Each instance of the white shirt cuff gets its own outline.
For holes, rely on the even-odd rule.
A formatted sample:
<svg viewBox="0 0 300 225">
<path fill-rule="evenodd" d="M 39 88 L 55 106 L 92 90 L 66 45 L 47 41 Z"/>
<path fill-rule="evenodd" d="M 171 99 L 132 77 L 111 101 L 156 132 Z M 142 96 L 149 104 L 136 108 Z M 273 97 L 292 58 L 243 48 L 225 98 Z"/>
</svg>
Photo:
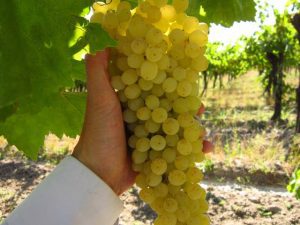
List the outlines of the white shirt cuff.
<svg viewBox="0 0 300 225">
<path fill-rule="evenodd" d="M 123 204 L 116 194 L 111 190 L 109 186 L 90 170 L 71 155 L 63 160 L 45 180 L 32 192 L 28 198 L 23 201 L 21 205 L 17 207 L 5 221 L 9 225 L 85 225 L 113 225 L 117 219 L 123 208 Z"/>
</svg>

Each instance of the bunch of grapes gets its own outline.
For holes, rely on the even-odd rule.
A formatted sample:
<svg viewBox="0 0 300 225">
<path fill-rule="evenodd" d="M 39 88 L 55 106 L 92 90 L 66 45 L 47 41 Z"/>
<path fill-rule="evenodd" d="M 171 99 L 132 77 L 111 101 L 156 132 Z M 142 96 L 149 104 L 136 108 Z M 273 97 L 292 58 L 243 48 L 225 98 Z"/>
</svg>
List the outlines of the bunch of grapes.
<svg viewBox="0 0 300 225">
<path fill-rule="evenodd" d="M 204 55 L 208 37 L 208 26 L 204 23 L 199 23 L 197 18 L 186 15 L 185 11 L 188 7 L 189 0 L 173 0 L 172 5 L 167 4 L 168 0 L 143 0 L 134 10 L 127 1 L 114 0 L 107 4 L 98 2 L 93 5 L 94 13 L 90 21 L 100 23 L 109 34 L 118 41 L 118 47 L 112 50 L 110 67 L 111 83 L 117 94 L 123 107 L 123 116 L 129 135 L 128 144 L 132 151 L 133 169 L 139 173 L 136 179 L 136 184 L 141 188 L 140 197 L 154 209 L 158 215 L 154 223 L 156 225 L 209 225 L 209 219 L 206 214 L 208 207 L 205 190 L 198 183 L 204 178 L 202 173 L 195 165 L 205 159 L 202 151 L 205 132 L 204 128 L 195 117 L 202 103 L 198 95 L 199 85 L 198 87 L 199 73 L 207 69 L 208 62 Z"/>
</svg>

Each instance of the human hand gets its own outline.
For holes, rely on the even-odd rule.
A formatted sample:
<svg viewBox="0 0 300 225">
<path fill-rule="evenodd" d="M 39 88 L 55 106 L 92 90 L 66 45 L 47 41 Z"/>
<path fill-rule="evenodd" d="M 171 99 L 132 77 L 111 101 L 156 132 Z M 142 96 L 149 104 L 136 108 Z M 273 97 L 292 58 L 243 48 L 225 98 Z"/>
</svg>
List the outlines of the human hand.
<svg viewBox="0 0 300 225">
<path fill-rule="evenodd" d="M 87 99 L 87 103 L 85 119 L 81 135 L 78 143 L 74 150 L 73 155 L 76 158 L 90 169 L 112 188 L 113 191 L 118 195 L 122 193 L 130 187 L 134 183 L 135 173 L 131 168 L 131 164 L 130 157 L 127 151 L 125 134 L 122 116 L 121 106 L 117 96 L 110 84 L 108 71 L 109 51 L 105 50 L 97 53 L 96 55 L 86 55 L 87 86 L 88 92 Z"/>
<path fill-rule="evenodd" d="M 129 188 L 134 182 L 136 173 L 131 168 L 131 163 L 130 156 L 126 147 L 126 139 L 120 102 L 116 94 L 110 84 L 108 70 L 109 51 L 105 50 L 97 53 L 96 55 L 86 55 L 87 85 L 88 93 L 85 120 L 79 142 L 73 151 L 73 156 L 83 163 L 111 187 L 114 192 L 119 195 Z M 203 153 L 211 152 L 213 147 L 210 142 L 204 140 L 203 147 Z M 204 111 L 204 105 L 199 110 L 199 117 Z"/>
</svg>

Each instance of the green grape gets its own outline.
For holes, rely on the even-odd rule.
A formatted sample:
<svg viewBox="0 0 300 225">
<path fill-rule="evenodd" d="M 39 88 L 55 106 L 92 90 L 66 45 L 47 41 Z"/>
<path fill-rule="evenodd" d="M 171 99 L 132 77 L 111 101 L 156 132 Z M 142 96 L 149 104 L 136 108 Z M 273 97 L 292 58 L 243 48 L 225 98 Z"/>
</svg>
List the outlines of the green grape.
<svg viewBox="0 0 300 225">
<path fill-rule="evenodd" d="M 207 33 L 201 30 L 196 30 L 192 32 L 189 36 L 189 40 L 191 43 L 195 43 L 197 45 L 201 47 L 203 47 L 207 44 L 208 40 L 208 36 Z"/>
<path fill-rule="evenodd" d="M 160 158 L 158 158 L 154 159 L 151 163 L 151 169 L 153 173 L 157 175 L 161 175 L 165 173 L 167 169 L 167 163 L 164 159 Z"/>
<path fill-rule="evenodd" d="M 176 153 L 175 149 L 169 148 L 165 148 L 167 149 L 163 150 L 162 154 L 162 158 L 166 160 L 167 163 L 171 163 L 174 162 L 174 161 L 176 157 Z"/>
<path fill-rule="evenodd" d="M 205 199 L 206 195 L 206 193 L 204 189 L 197 184 L 187 183 L 186 183 L 184 187 L 185 192 L 186 192 L 190 199 L 194 200 L 201 199 Z"/>
<path fill-rule="evenodd" d="M 165 70 L 169 68 L 170 64 L 170 60 L 168 56 L 169 55 L 163 55 L 159 61 L 157 62 L 158 66 L 159 69 L 161 70 Z"/>
<path fill-rule="evenodd" d="M 138 139 L 139 138 L 134 135 L 131 135 L 128 140 L 128 143 L 129 147 L 134 148 L 136 147 L 136 143 Z"/>
<path fill-rule="evenodd" d="M 119 23 L 117 14 L 113 11 L 109 10 L 104 16 L 103 19 L 103 23 L 102 23 L 104 27 L 105 28 L 111 30 L 117 28 Z"/>
<path fill-rule="evenodd" d="M 178 205 L 177 201 L 173 198 L 172 197 L 168 197 L 164 200 L 164 204 L 163 206 L 165 210 L 166 211 L 170 213 L 172 213 L 176 212 L 177 208 L 178 210 Z"/>
<path fill-rule="evenodd" d="M 153 210 L 155 210 L 155 212 L 159 215 L 165 214 L 166 213 L 163 207 L 164 199 L 161 197 L 159 197 L 155 199 L 150 205 Z M 160 185 L 159 183 L 158 187 Z M 154 187 L 155 188 L 158 186 Z"/>
<path fill-rule="evenodd" d="M 117 6 L 117 13 L 118 11 L 127 10 L 131 10 L 131 4 L 129 2 L 125 1 L 119 1 L 118 5 Z"/>
<path fill-rule="evenodd" d="M 138 82 L 138 84 L 141 89 L 141 90 L 146 91 L 150 91 L 152 89 L 153 85 L 152 81 L 146 80 L 142 78 L 140 78 Z"/>
<path fill-rule="evenodd" d="M 156 197 L 166 197 L 168 194 L 168 187 L 165 183 L 161 183 L 155 187 L 154 188 L 154 193 Z"/>
<path fill-rule="evenodd" d="M 143 168 L 142 172 L 146 175 L 150 173 L 151 173 L 151 165 L 149 160 L 148 160 L 143 164 Z"/>
<path fill-rule="evenodd" d="M 152 0 L 153 4 L 157 6 L 157 7 L 161 7 L 166 5 L 168 2 L 168 0 Z"/>
<path fill-rule="evenodd" d="M 132 111 L 136 111 L 140 108 L 144 106 L 144 101 L 140 96 L 139 98 L 133 99 L 128 100 L 128 108 L 132 110 Z"/>
<path fill-rule="evenodd" d="M 166 141 L 164 137 L 160 135 L 156 135 L 152 137 L 151 136 L 150 143 L 151 148 L 157 151 L 159 151 L 163 150 L 166 146 Z"/>
<path fill-rule="evenodd" d="M 191 169 L 190 167 L 186 173 L 187 178 L 187 182 L 188 181 L 192 183 L 199 183 L 203 178 L 203 174 L 200 169 L 199 169 L 195 167 L 191 167 Z"/>
<path fill-rule="evenodd" d="M 151 118 L 149 121 L 148 119 L 145 123 L 145 127 L 146 129 L 149 133 L 155 133 L 159 131 L 160 130 L 161 124 L 159 123 L 154 122 Z"/>
<path fill-rule="evenodd" d="M 179 186 L 183 185 L 186 181 L 186 176 L 184 172 L 180 170 L 174 170 L 170 172 L 168 176 L 168 181 L 169 179 L 170 184 L 177 186 Z"/>
<path fill-rule="evenodd" d="M 125 84 L 123 82 L 121 78 L 121 76 L 113 76 L 111 79 L 111 83 L 112 87 L 116 90 L 123 90 L 125 88 Z"/>
<path fill-rule="evenodd" d="M 148 156 L 147 152 L 142 152 L 135 150 L 132 153 L 132 159 L 134 163 L 139 164 L 145 162 Z"/>
<path fill-rule="evenodd" d="M 168 186 L 169 193 L 174 196 L 178 194 L 176 193 L 179 193 L 181 188 L 180 186 L 174 185 L 173 185 L 169 183 Z"/>
<path fill-rule="evenodd" d="M 146 56 L 147 60 L 151 61 L 152 62 L 157 62 L 162 58 L 163 52 L 161 48 L 149 46 L 146 50 Z"/>
<path fill-rule="evenodd" d="M 147 187 L 147 183 L 146 176 L 142 173 L 140 173 L 136 176 L 135 181 L 136 185 L 141 188 L 145 188 Z M 143 164 L 139 164 L 137 165 L 141 165 Z"/>
<path fill-rule="evenodd" d="M 141 172 L 143 169 L 143 164 L 141 163 L 142 164 L 138 164 L 132 163 L 132 170 L 136 172 Z"/>
<path fill-rule="evenodd" d="M 186 207 L 179 207 L 176 212 L 175 214 L 176 214 L 178 221 L 183 222 L 181 223 L 185 223 L 190 217 L 190 212 L 188 208 Z"/>
<path fill-rule="evenodd" d="M 125 103 L 129 100 L 128 99 L 125 94 L 123 90 L 120 90 L 117 92 L 118 98 L 119 99 L 121 103 Z"/>
<path fill-rule="evenodd" d="M 173 78 L 170 77 L 166 79 L 163 83 L 162 87 L 165 92 L 170 93 L 176 90 L 177 86 L 177 81 Z"/>
<path fill-rule="evenodd" d="M 166 37 L 167 36 L 163 36 L 164 40 L 163 40 L 159 43 L 155 45 L 155 47 L 160 48 L 162 50 L 163 54 L 166 54 L 167 50 L 168 52 L 169 47 L 169 43 Z"/>
<path fill-rule="evenodd" d="M 141 138 L 142 137 L 147 137 L 149 133 L 145 128 L 144 125 L 140 124 L 141 125 L 136 125 L 136 127 L 134 129 L 134 133 L 137 137 Z"/>
<path fill-rule="evenodd" d="M 203 149 L 203 140 L 201 139 L 199 139 L 197 140 L 193 142 L 192 141 L 193 153 L 201 153 Z"/>
<path fill-rule="evenodd" d="M 199 77 L 199 74 L 195 71 L 191 69 L 188 69 L 186 72 L 186 79 L 193 83 L 194 82 L 198 81 Z"/>
<path fill-rule="evenodd" d="M 193 42 L 188 43 L 185 47 L 185 53 L 188 57 L 192 58 L 196 58 L 203 54 L 203 51 L 200 46 Z"/>
<path fill-rule="evenodd" d="M 180 154 L 184 155 L 188 155 L 192 153 L 193 149 L 192 144 L 186 139 L 182 139 L 178 141 L 177 146 L 177 150 Z"/>
<path fill-rule="evenodd" d="M 148 138 L 144 137 L 137 139 L 136 142 L 135 146 L 136 150 L 140 151 L 141 152 L 145 152 L 149 150 L 150 148 L 150 140 Z"/>
<path fill-rule="evenodd" d="M 178 45 L 173 45 L 171 49 L 169 51 L 169 55 L 170 53 L 171 57 L 175 59 L 175 60 L 179 60 L 184 58 L 185 56 L 185 49 L 184 44 L 176 44 Z"/>
<path fill-rule="evenodd" d="M 155 219 L 154 224 L 155 225 L 176 225 L 177 219 L 175 215 L 176 214 L 167 213 L 165 214 L 160 215 Z"/>
<path fill-rule="evenodd" d="M 200 109 L 201 104 L 202 104 L 200 99 L 196 96 L 189 96 L 186 98 L 187 104 L 188 106 L 191 111 L 198 111 L 199 107 Z"/>
<path fill-rule="evenodd" d="M 166 138 L 167 145 L 171 147 L 175 147 L 177 144 L 179 140 L 179 139 L 178 135 L 167 135 Z"/>
<path fill-rule="evenodd" d="M 149 153 L 149 159 L 152 160 L 159 158 L 161 158 L 162 155 L 160 151 L 152 150 L 150 150 Z"/>
<path fill-rule="evenodd" d="M 179 114 L 187 112 L 189 110 L 188 107 L 188 101 L 186 99 L 182 98 L 176 98 L 178 99 L 174 100 L 173 105 L 173 110 L 177 113 Z"/>
<path fill-rule="evenodd" d="M 186 77 L 186 70 L 184 68 L 180 67 L 176 67 L 173 71 L 173 74 L 172 74 L 174 78 L 178 81 L 181 81 L 185 79 Z"/>
<path fill-rule="evenodd" d="M 92 23 L 104 24 L 103 23 L 104 14 L 101 12 L 96 12 L 91 16 L 90 21 Z"/>
<path fill-rule="evenodd" d="M 177 12 L 177 13 L 182 12 L 183 12 L 187 9 L 189 4 L 189 0 L 173 0 L 173 2 L 172 3 Z"/>
<path fill-rule="evenodd" d="M 131 48 L 134 53 L 139 54 L 143 54 L 145 51 L 147 47 L 147 44 L 145 40 L 141 38 L 136 38 L 138 39 L 134 39 L 131 43 Z"/>
<path fill-rule="evenodd" d="M 168 75 L 164 72 L 166 71 L 161 71 L 163 70 L 159 71 L 158 72 L 158 73 L 156 77 L 153 81 L 154 84 L 159 84 L 163 83 L 167 76 Z"/>
<path fill-rule="evenodd" d="M 131 85 L 135 83 L 136 83 L 136 82 L 138 78 L 136 71 L 132 69 L 129 69 L 124 72 L 123 73 L 121 77 L 122 82 L 126 85 Z"/>
<path fill-rule="evenodd" d="M 155 45 L 158 44 L 163 41 L 163 35 L 161 31 L 158 29 L 153 27 L 149 29 L 146 34 L 146 42 L 151 45 Z"/>
<path fill-rule="evenodd" d="M 191 33 L 199 28 L 198 27 L 199 22 L 197 18 L 195 17 L 188 17 L 186 18 L 185 19 L 183 25 L 183 27 L 184 31 L 188 33 Z"/>
<path fill-rule="evenodd" d="M 158 97 L 160 97 L 164 95 L 164 91 L 161 85 L 155 84 L 154 84 L 151 92 L 152 94 Z"/>
<path fill-rule="evenodd" d="M 161 17 L 162 19 L 162 15 L 160 10 L 161 9 L 155 6 L 149 6 L 147 12 L 146 11 L 147 15 L 147 19 L 150 23 L 154 23 L 160 21 Z"/>
<path fill-rule="evenodd" d="M 150 109 L 153 110 L 159 107 L 160 103 L 159 98 L 157 96 L 153 95 L 150 95 L 146 97 L 145 102 L 146 106 Z"/>
<path fill-rule="evenodd" d="M 169 101 L 175 101 L 178 97 L 179 99 L 179 97 L 176 91 L 169 93 L 165 93 L 166 96 Z"/>
<path fill-rule="evenodd" d="M 134 99 L 139 97 L 141 93 L 141 90 L 137 84 L 132 84 L 128 86 L 127 86 L 124 91 L 125 96 L 129 99 Z"/>
<path fill-rule="evenodd" d="M 163 123 L 162 128 L 164 132 L 168 135 L 175 135 L 179 130 L 179 124 L 177 120 L 172 118 L 170 118 L 166 119 Z"/>
<path fill-rule="evenodd" d="M 179 60 L 178 62 L 179 66 L 180 66 L 185 69 L 189 69 L 191 62 L 192 59 L 188 57 L 186 57 L 184 58 Z"/>
<path fill-rule="evenodd" d="M 209 217 L 206 215 L 202 214 L 198 214 L 198 215 L 191 217 L 190 217 L 189 221 L 188 219 L 186 224 L 189 225 L 209 225 L 210 223 Z"/>
<path fill-rule="evenodd" d="M 209 28 L 207 24 L 202 22 L 200 22 L 199 25 L 199 30 L 201 30 L 205 32 L 207 34 L 208 34 Z"/>
<path fill-rule="evenodd" d="M 154 187 L 160 184 L 162 180 L 162 176 L 154 174 L 155 173 L 149 172 L 151 173 L 147 174 L 147 182 L 150 187 Z"/>
<path fill-rule="evenodd" d="M 175 164 L 176 169 L 181 170 L 185 170 L 189 167 L 190 163 L 189 159 L 187 158 L 189 157 L 183 156 L 180 156 L 176 157 L 176 158 L 174 162 L 174 166 Z"/>
<path fill-rule="evenodd" d="M 125 71 L 129 69 L 130 69 L 127 62 L 127 57 L 118 57 L 117 60 L 116 64 L 118 69 L 120 69 L 121 71 Z"/>
<path fill-rule="evenodd" d="M 204 128 L 198 124 L 191 126 L 184 129 L 184 138 L 189 141 L 192 142 L 197 141 L 200 137 L 204 136 L 205 132 Z"/>
<path fill-rule="evenodd" d="M 137 15 L 136 15 L 134 16 L 133 16 L 129 24 L 128 29 L 129 33 L 135 38 L 141 38 L 145 36 L 148 30 L 148 27 L 147 27 L 145 22 L 144 22 L 143 18 Z"/>
<path fill-rule="evenodd" d="M 186 35 L 184 31 L 180 29 L 174 29 L 170 32 L 169 37 L 169 38 L 172 44 L 179 44 L 183 43 L 186 39 Z"/>
<path fill-rule="evenodd" d="M 136 69 L 141 67 L 141 66 L 144 61 L 144 59 L 143 55 L 137 54 L 132 54 L 130 55 L 129 55 L 127 60 L 129 67 Z"/>
<path fill-rule="evenodd" d="M 166 5 L 162 7 L 161 8 L 162 17 L 169 22 L 173 22 L 176 18 L 176 11 L 174 7 L 170 5 Z"/>
<path fill-rule="evenodd" d="M 124 8 L 121 9 L 120 7 L 117 11 L 117 14 L 118 20 L 121 24 L 122 23 L 129 21 L 131 17 L 131 14 L 130 9 Z"/>
<path fill-rule="evenodd" d="M 185 80 L 181 81 L 180 81 L 177 86 L 177 94 L 182 97 L 186 97 L 190 95 L 192 91 L 192 85 L 189 81 Z"/>
<path fill-rule="evenodd" d="M 149 204 L 153 202 L 155 199 L 154 190 L 151 188 L 144 188 L 140 191 L 139 195 L 142 200 Z"/>
<path fill-rule="evenodd" d="M 205 56 L 200 55 L 200 56 L 193 59 L 192 61 L 191 68 L 195 70 L 200 72 L 205 71 L 208 67 L 208 61 L 205 57 Z"/>
<path fill-rule="evenodd" d="M 162 98 L 160 101 L 160 107 L 165 109 L 165 110 L 169 112 L 169 110 L 170 112 L 172 108 L 172 104 L 171 101 L 166 98 Z"/>
<path fill-rule="evenodd" d="M 201 171 L 195 166 L 195 162 L 200 162 L 204 159 L 203 146 L 203 139 L 205 135 L 205 130 L 194 117 L 202 103 L 199 97 L 199 73 L 208 68 L 208 60 L 204 57 L 205 53 L 208 34 L 208 26 L 204 23 L 199 23 L 197 18 L 186 15 L 185 11 L 188 7 L 189 0 L 173 0 L 171 6 L 168 0 L 144 0 L 139 2 L 136 8 L 132 9 L 129 1 L 113 0 L 111 4 L 105 5 L 99 3 L 92 5 L 96 9 L 91 21 L 98 23 L 118 42 L 118 46 L 112 49 L 108 70 L 111 75 L 111 86 L 115 91 L 121 103 L 128 141 L 132 159 L 132 170 L 139 173 L 136 179 L 137 186 L 141 188 L 140 197 L 154 209 L 158 216 L 153 225 L 187 225 L 210 224 L 205 214 L 209 208 L 205 198 L 205 190 L 197 185 L 203 178 Z"/>
<path fill-rule="evenodd" d="M 129 123 L 133 123 L 137 121 L 137 118 L 134 111 L 130 110 L 131 109 L 127 109 L 123 111 L 123 118 L 125 122 Z"/>
<path fill-rule="evenodd" d="M 141 66 L 141 77 L 142 77 L 146 80 L 151 80 L 155 79 L 156 75 L 157 77 L 158 71 L 158 67 L 157 63 L 151 62 L 146 60 L 146 61 L 143 62 Z"/>
<path fill-rule="evenodd" d="M 163 108 L 159 108 L 161 107 L 154 109 L 152 112 L 151 117 L 154 122 L 158 123 L 162 123 L 167 120 L 168 115 L 167 111 Z"/>
<path fill-rule="evenodd" d="M 183 114 L 179 114 L 179 116 L 177 118 L 178 121 L 180 126 L 184 128 L 185 128 L 189 127 L 193 125 L 195 120 L 191 114 L 189 113 L 181 113 Z"/>
<path fill-rule="evenodd" d="M 203 161 L 205 157 L 203 152 L 198 152 L 200 153 L 196 153 L 192 154 L 195 156 L 195 162 L 199 163 Z"/>
<path fill-rule="evenodd" d="M 169 57 L 169 65 L 166 71 L 169 73 L 172 73 L 174 69 L 178 66 L 178 64 L 177 60 L 173 59 L 175 58 Z"/>
</svg>

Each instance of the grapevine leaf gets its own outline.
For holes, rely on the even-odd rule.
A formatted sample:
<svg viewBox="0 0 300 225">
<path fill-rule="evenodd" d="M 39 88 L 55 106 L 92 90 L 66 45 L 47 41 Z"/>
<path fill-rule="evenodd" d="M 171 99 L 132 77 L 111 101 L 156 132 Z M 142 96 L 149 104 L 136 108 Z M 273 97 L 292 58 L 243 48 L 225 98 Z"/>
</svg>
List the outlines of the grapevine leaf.
<svg viewBox="0 0 300 225">
<path fill-rule="evenodd" d="M 84 110 L 85 97 L 83 96 L 77 99 L 73 97 L 72 100 L 66 98 L 60 95 L 56 95 L 51 98 L 52 103 L 47 107 L 45 107 L 37 113 L 23 113 L 19 112 L 8 118 L 4 123 L 0 124 L 0 133 L 3 133 L 10 143 L 14 144 L 17 148 L 22 150 L 26 155 L 32 159 L 37 159 L 37 155 L 38 151 L 43 144 L 44 136 L 51 132 L 59 136 L 63 134 L 74 136 L 80 132 L 83 120 L 83 111 L 79 111 L 78 108 L 82 107 Z"/>
<path fill-rule="evenodd" d="M 255 15 L 256 14 L 255 3 L 253 0 L 230 0 L 226 1 L 222 0 L 215 0 L 213 1 L 209 0 L 205 0 L 197 1 L 199 0 L 194 0 L 189 3 L 197 4 L 193 2 L 201 2 L 201 5 L 204 9 L 206 14 L 205 18 L 201 16 L 202 21 L 205 21 L 211 23 L 221 24 L 229 28 L 234 22 L 245 21 L 254 21 Z M 198 10 L 198 14 L 199 12 L 198 8 L 193 11 Z"/>
<path fill-rule="evenodd" d="M 109 34 L 105 31 L 103 29 L 100 24 L 94 23 L 90 23 L 86 28 L 85 38 L 89 44 L 89 48 L 91 53 L 96 53 L 96 51 L 102 50 L 107 47 L 113 47 L 117 45 L 117 42 L 109 36 Z"/>
<path fill-rule="evenodd" d="M 190 1 L 189 6 L 186 12 L 188 15 L 193 16 L 199 18 L 200 18 L 200 11 L 201 1 L 193 0 L 194 1 Z"/>
</svg>

